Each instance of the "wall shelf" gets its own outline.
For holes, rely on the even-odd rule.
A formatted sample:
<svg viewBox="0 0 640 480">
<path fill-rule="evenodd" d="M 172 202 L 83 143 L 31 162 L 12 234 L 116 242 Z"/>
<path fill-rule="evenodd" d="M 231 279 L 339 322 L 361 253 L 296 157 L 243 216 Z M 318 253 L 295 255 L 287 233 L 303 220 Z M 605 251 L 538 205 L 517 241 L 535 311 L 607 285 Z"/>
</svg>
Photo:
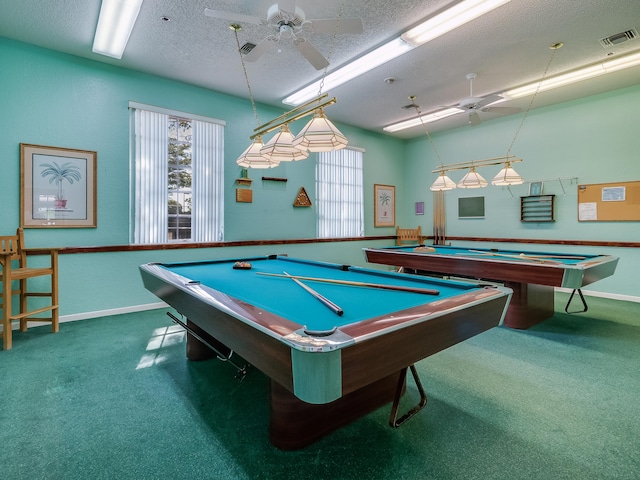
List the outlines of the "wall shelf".
<svg viewBox="0 0 640 480">
<path fill-rule="evenodd" d="M 544 222 L 555 222 L 554 209 L 555 195 L 536 195 L 534 196 L 527 196 L 521 197 L 521 222 L 533 222 L 537 223 Z"/>
</svg>

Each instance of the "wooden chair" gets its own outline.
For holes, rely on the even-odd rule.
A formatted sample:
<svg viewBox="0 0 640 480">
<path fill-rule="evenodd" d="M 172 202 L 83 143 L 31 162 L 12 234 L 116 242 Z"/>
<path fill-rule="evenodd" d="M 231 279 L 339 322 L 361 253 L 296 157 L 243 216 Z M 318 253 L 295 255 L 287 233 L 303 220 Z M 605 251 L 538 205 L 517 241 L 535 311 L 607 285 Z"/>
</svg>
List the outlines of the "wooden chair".
<svg viewBox="0 0 640 480">
<path fill-rule="evenodd" d="M 40 267 L 27 267 L 27 256 L 24 244 L 24 237 L 22 228 L 18 228 L 16 235 L 8 236 L 0 236 L 0 281 L 2 288 L 0 308 L 2 309 L 2 333 L 4 350 L 12 349 L 12 324 L 15 320 L 20 322 L 20 331 L 26 331 L 28 321 L 50 322 L 54 333 L 59 331 L 58 280 L 58 249 L 50 249 L 50 261 L 48 266 Z M 50 275 L 50 292 L 29 291 L 28 280 L 37 277 L 44 277 Z M 50 304 L 43 307 L 37 306 L 31 310 L 28 300 L 33 297 L 50 297 Z M 12 297 L 19 295 L 19 312 L 14 314 L 12 306 Z M 50 317 L 37 317 L 44 312 L 50 312 Z"/>
<path fill-rule="evenodd" d="M 406 243 L 417 244 L 421 244 L 423 239 L 420 226 L 418 226 L 417 229 L 401 228 L 397 226 L 397 230 L 396 237 L 397 235 L 396 243 L 398 246 Z"/>
</svg>

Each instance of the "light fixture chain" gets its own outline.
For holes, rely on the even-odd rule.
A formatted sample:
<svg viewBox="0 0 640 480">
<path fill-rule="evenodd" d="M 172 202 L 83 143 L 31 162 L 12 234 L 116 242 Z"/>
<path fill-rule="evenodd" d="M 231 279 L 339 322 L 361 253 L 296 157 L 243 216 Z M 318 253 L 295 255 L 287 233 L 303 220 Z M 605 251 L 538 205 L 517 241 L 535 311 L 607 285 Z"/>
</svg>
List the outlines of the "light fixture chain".
<svg viewBox="0 0 640 480">
<path fill-rule="evenodd" d="M 517 130 L 507 151 L 506 156 L 510 156 L 509 155 L 521 130 L 523 126 L 525 120 L 532 106 L 534 101 L 538 94 L 543 81 L 545 79 L 552 62 L 557 51 L 563 45 L 560 43 L 551 45 L 552 53 L 547 64 L 541 79 L 537 86 L 535 91 L 523 116 Z"/>
<path fill-rule="evenodd" d="M 411 96 L 408 98 L 412 101 L 412 105 L 416 111 L 421 123 L 423 127 L 425 127 L 425 132 L 429 142 L 439 162 L 442 166 L 443 163 L 440 156 L 430 135 L 429 130 L 425 126 L 422 116 L 419 106 L 415 102 L 416 96 Z"/>
<path fill-rule="evenodd" d="M 340 23 L 343 13 L 344 5 L 344 1 L 341 3 L 333 35 L 330 46 L 330 49 L 327 58 L 327 63 L 325 66 L 321 80 L 319 85 L 318 98 L 322 93 L 326 76 L 335 44 L 336 41 Z"/>
<path fill-rule="evenodd" d="M 234 32 L 237 46 L 240 57 L 242 67 L 247 86 L 250 99 L 257 125 L 260 126 L 260 123 L 252 91 L 245 63 L 242 55 L 241 48 L 238 36 L 238 30 L 240 30 L 240 27 L 236 25 L 232 25 L 231 27 Z"/>
</svg>

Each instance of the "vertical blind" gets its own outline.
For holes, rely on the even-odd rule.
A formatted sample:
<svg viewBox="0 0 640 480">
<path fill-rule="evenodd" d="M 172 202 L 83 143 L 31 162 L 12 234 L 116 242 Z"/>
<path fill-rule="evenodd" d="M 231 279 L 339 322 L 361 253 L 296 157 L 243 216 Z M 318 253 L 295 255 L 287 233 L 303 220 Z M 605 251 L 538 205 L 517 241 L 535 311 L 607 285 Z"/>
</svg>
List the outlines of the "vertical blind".
<svg viewBox="0 0 640 480">
<path fill-rule="evenodd" d="M 135 144 L 134 217 L 134 240 L 135 244 L 164 243 L 168 241 L 168 114 L 135 108 L 134 113 Z M 192 120 L 192 234 L 191 241 L 200 242 L 223 241 L 224 161 L 224 128 L 222 124 L 199 120 Z"/>
<path fill-rule="evenodd" d="M 193 189 L 192 196 L 193 200 L 192 211 L 192 240 L 198 242 L 222 241 L 224 239 L 223 232 L 223 219 L 224 213 L 223 202 L 224 194 L 223 190 L 224 168 L 223 154 L 224 146 L 223 127 L 210 123 L 199 121 L 193 121 L 192 126 L 193 137 L 192 142 L 192 162 Z"/>
<path fill-rule="evenodd" d="M 319 238 L 355 237 L 364 235 L 363 190 L 363 152 L 355 149 L 346 148 L 335 151 L 319 153 L 316 168 L 316 201 L 318 213 L 317 222 L 317 233 Z"/>
<path fill-rule="evenodd" d="M 168 197 L 167 179 L 168 165 L 168 116 L 160 113 L 135 109 L 135 217 L 134 240 L 135 244 L 160 243 L 167 243 L 168 231 L 168 217 L 167 213 Z"/>
</svg>

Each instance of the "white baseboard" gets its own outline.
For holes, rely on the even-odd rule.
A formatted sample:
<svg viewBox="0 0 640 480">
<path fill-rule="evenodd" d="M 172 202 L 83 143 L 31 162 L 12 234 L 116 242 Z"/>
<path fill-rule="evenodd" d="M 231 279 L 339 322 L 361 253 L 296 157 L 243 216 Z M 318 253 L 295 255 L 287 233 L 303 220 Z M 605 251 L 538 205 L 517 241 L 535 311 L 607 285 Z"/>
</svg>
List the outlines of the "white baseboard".
<svg viewBox="0 0 640 480">
<path fill-rule="evenodd" d="M 67 315 L 61 315 L 59 318 L 59 323 L 72 322 L 70 321 L 82 320 L 122 314 L 131 313 L 162 308 L 166 308 L 169 306 L 164 302 L 158 302 L 156 303 L 117 308 L 111 309 Z M 29 328 L 50 325 L 50 322 L 39 322 L 33 320 L 29 321 Z M 13 331 L 19 329 L 19 323 L 15 322 L 12 326 Z"/>
<path fill-rule="evenodd" d="M 60 316 L 59 321 L 60 323 L 123 314 L 163 308 L 169 307 L 165 302 L 158 302 L 156 303 L 117 308 L 83 313 Z M 599 292 L 586 290 L 582 290 L 583 295 L 610 299 L 615 300 L 626 301 L 640 303 L 640 297 Z M 571 289 L 557 287 L 556 291 L 569 294 L 574 290 Z M 30 326 L 37 326 L 51 324 L 48 322 L 30 322 Z M 19 325 L 14 324 L 13 328 L 17 329 Z"/>
<path fill-rule="evenodd" d="M 640 303 L 640 297 L 635 296 L 623 295 L 602 292 L 592 291 L 581 289 L 584 296 L 590 296 L 610 299 L 614 300 L 627 301 L 631 302 Z M 554 291 L 571 294 L 574 289 L 567 288 L 563 288 L 557 287 Z"/>
</svg>

